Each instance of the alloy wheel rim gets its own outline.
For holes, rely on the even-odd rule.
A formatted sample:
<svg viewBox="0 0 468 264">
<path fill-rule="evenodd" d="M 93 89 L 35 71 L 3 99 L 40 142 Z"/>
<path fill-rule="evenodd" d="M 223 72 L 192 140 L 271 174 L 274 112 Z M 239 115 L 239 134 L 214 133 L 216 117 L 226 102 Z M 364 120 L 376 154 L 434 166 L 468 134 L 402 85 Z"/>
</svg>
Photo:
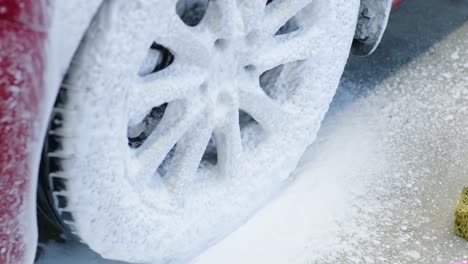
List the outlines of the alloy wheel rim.
<svg viewBox="0 0 468 264">
<path fill-rule="evenodd" d="M 279 1 L 268 4 L 264 1 L 245 1 L 239 5 L 234 1 L 206 1 L 206 13 L 200 23 L 195 26 L 186 25 L 178 13 L 173 1 L 160 1 L 154 5 L 154 9 L 173 9 L 157 19 L 163 25 L 158 33 L 153 24 L 150 30 L 158 37 L 151 41 L 163 46 L 173 54 L 175 60 L 168 67 L 156 72 L 144 75 L 140 74 L 130 83 L 128 111 L 129 127 L 139 124 L 152 108 L 167 104 L 164 113 L 157 125 L 139 148 L 131 150 L 129 156 L 129 163 L 140 165 L 130 167 L 129 176 L 132 180 L 146 186 L 154 185 L 153 179 L 161 180 L 172 193 L 183 193 L 200 169 L 212 171 L 207 172 L 219 178 L 235 177 L 231 174 L 236 172 L 251 149 L 248 143 L 242 143 L 242 133 L 239 123 L 239 113 L 248 115 L 258 127 L 254 129 L 265 137 L 281 133 L 289 134 L 294 127 L 290 121 L 304 118 L 302 109 L 286 101 L 275 100 L 267 94 L 260 84 L 261 75 L 270 70 L 291 63 L 299 63 L 310 58 L 315 53 L 313 38 L 323 33 L 319 26 L 311 28 L 278 34 L 279 30 L 313 1 Z M 216 144 L 217 163 L 212 166 L 200 166 L 207 147 L 214 137 Z M 165 176 L 158 172 L 158 167 L 170 158 L 170 168 L 166 169 Z M 153 60 L 151 54 L 147 53 L 142 68 L 146 62 Z M 256 14 L 244 10 L 257 10 Z M 320 5 L 314 8 L 320 10 Z"/>
<path fill-rule="evenodd" d="M 77 138 L 65 142 L 65 149 L 73 149 L 72 159 L 61 163 L 67 178 L 67 191 L 54 194 L 68 197 L 68 206 L 61 211 L 73 212 L 73 220 L 67 222 L 81 239 L 101 254 L 110 258 L 138 262 L 145 262 L 162 258 L 185 258 L 231 231 L 255 211 L 276 191 L 283 186 L 307 145 L 312 142 L 336 88 L 350 46 L 355 20 L 345 8 L 358 6 L 348 1 L 302 0 L 276 0 L 267 5 L 266 1 L 245 1 L 224 0 L 210 1 L 203 17 L 197 25 L 185 24 L 177 10 L 178 1 L 160 0 L 106 1 L 97 22 L 91 27 L 77 57 L 66 85 L 72 95 L 66 107 L 73 110 L 65 115 L 63 128 L 60 132 Z M 337 21 L 344 26 L 343 33 L 328 26 Z M 339 37 L 347 40 L 334 43 Z"/>
</svg>

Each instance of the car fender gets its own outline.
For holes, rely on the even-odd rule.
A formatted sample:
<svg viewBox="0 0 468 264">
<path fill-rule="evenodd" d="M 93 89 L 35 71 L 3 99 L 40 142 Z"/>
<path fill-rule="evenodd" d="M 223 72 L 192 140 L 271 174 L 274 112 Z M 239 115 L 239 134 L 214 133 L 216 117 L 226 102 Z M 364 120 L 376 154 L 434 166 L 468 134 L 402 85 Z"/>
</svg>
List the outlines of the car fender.
<svg viewBox="0 0 468 264">
<path fill-rule="evenodd" d="M 37 173 L 42 145 L 42 139 L 45 129 L 44 125 L 46 108 L 43 99 L 46 95 L 46 83 L 48 68 L 47 52 L 48 47 L 47 42 L 52 6 L 52 0 L 0 0 L 0 263 L 5 264 L 33 263 L 37 240 L 36 213 L 35 199 L 36 197 Z"/>
<path fill-rule="evenodd" d="M 57 73 L 59 82 L 56 84 L 56 88 L 58 88 L 71 63 L 73 56 L 78 48 L 92 20 L 96 14 L 103 1 L 103 0 L 68 0 L 64 1 L 56 1 L 54 5 L 54 12 L 53 19 L 50 31 L 50 38 L 56 48 L 55 52 L 56 75 Z"/>
<path fill-rule="evenodd" d="M 36 203 L 36 194 L 39 165 L 43 141 L 51 110 L 62 79 L 78 46 L 102 0 L 91 0 L 87 1 L 77 0 L 58 1 L 50 0 L 0 0 L 0 263 L 5 264 L 33 263 L 37 244 Z"/>
</svg>

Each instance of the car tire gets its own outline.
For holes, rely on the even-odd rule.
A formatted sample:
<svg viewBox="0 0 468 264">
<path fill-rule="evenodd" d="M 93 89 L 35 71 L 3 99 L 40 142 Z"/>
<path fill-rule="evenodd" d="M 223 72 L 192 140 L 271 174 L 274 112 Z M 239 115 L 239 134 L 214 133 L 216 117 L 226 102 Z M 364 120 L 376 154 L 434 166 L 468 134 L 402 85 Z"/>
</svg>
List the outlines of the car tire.
<svg viewBox="0 0 468 264">
<path fill-rule="evenodd" d="M 57 98 L 48 134 L 46 159 L 49 166 L 45 174 L 56 213 L 70 232 L 106 258 L 138 263 L 186 261 L 228 234 L 244 222 L 285 185 L 306 147 L 313 142 L 337 87 L 351 47 L 359 6 L 359 0 L 319 0 L 229 1 L 114 0 L 105 1 L 79 49 Z"/>
</svg>

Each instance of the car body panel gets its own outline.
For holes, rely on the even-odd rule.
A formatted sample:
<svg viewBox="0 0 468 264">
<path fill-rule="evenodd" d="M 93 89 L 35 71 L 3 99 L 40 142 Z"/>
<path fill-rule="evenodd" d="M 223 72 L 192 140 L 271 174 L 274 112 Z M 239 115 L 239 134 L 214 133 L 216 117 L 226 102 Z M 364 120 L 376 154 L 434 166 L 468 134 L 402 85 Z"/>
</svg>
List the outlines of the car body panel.
<svg viewBox="0 0 468 264">
<path fill-rule="evenodd" d="M 42 125 L 45 112 L 43 100 L 45 94 L 46 64 L 46 44 L 51 4 L 50 0 L 0 0 L 0 156 L 0 263 L 4 264 L 31 263 L 34 258 L 37 237 L 36 220 L 35 194 L 37 178 L 37 167 L 39 163 L 42 140 Z"/>
<path fill-rule="evenodd" d="M 396 8 L 397 6 L 406 1 L 407 0 L 393 0 L 392 6 L 392 10 Z"/>
<path fill-rule="evenodd" d="M 88 27 L 103 1 L 101 0 L 67 0 L 65 1 L 56 1 L 54 8 L 54 13 L 50 33 L 51 40 L 54 44 L 56 51 L 56 63 L 58 78 L 59 82 L 67 71 L 73 56 L 79 45 Z"/>
<path fill-rule="evenodd" d="M 22 1 L 14 0 L 0 0 L 0 20 L 5 21 L 9 21 L 13 23 L 20 24 L 24 26 L 35 30 L 36 31 L 42 31 L 46 30 L 49 24 L 50 20 L 50 16 L 49 12 L 43 12 L 51 7 L 49 0 L 20 0 Z"/>
</svg>

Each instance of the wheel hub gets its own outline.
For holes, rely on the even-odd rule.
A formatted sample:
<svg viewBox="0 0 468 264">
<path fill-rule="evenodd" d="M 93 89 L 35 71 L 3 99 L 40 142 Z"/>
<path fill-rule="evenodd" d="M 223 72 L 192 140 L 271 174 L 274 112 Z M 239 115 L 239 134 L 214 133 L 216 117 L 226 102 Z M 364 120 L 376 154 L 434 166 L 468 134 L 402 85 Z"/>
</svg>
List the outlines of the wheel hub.
<svg viewBox="0 0 468 264">
<path fill-rule="evenodd" d="M 237 98 L 237 93 L 240 85 L 239 80 L 246 80 L 249 76 L 249 69 L 244 67 L 242 64 L 244 57 L 242 53 L 242 40 L 217 39 L 214 43 L 215 49 L 213 53 L 207 77 L 203 87 L 201 87 L 203 92 L 210 96 L 216 104 L 214 105 L 221 105 L 227 101 L 231 101 L 233 97 Z M 231 96 L 231 100 L 226 99 Z"/>
</svg>

